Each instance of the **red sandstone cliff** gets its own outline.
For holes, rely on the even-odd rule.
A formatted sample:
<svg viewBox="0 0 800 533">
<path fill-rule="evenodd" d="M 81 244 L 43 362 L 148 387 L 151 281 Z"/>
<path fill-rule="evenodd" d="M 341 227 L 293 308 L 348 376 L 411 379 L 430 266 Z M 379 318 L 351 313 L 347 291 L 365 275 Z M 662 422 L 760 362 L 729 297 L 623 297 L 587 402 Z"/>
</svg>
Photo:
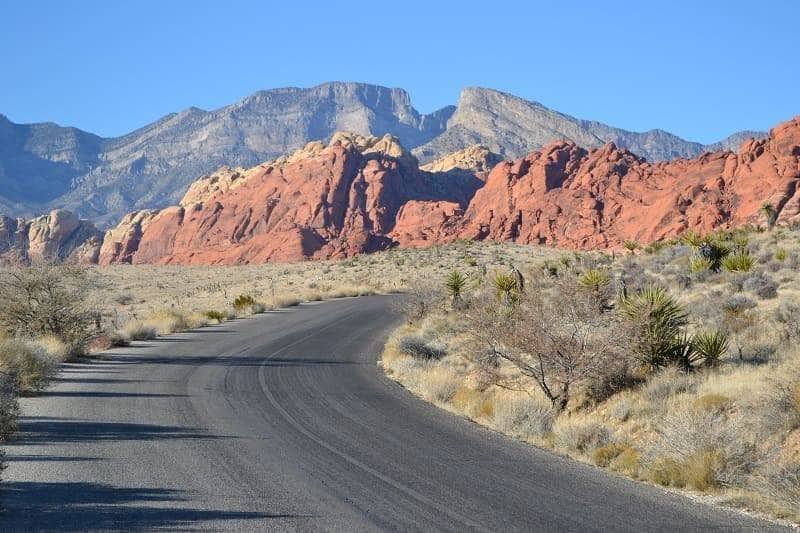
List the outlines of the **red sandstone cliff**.
<svg viewBox="0 0 800 533">
<path fill-rule="evenodd" d="M 420 171 L 416 160 L 390 136 L 379 139 L 338 133 L 328 146 L 315 142 L 291 155 L 248 169 L 225 169 L 199 180 L 190 188 L 180 206 L 130 214 L 105 236 L 99 259 L 100 263 L 228 264 L 347 256 L 397 246 L 421 246 L 462 238 L 504 240 L 580 248 L 617 247 L 627 238 L 646 243 L 679 234 L 689 228 L 704 232 L 723 226 L 759 221 L 758 208 L 766 201 L 778 208 L 778 224 L 800 222 L 800 117 L 775 127 L 767 140 L 744 142 L 738 154 L 731 152 L 706 153 L 695 159 L 650 163 L 612 144 L 589 151 L 565 141 L 553 143 L 519 160 L 500 162 L 489 172 L 466 173 L 458 158 L 472 161 L 481 151 L 472 150 L 441 165 L 448 172 Z"/>
</svg>

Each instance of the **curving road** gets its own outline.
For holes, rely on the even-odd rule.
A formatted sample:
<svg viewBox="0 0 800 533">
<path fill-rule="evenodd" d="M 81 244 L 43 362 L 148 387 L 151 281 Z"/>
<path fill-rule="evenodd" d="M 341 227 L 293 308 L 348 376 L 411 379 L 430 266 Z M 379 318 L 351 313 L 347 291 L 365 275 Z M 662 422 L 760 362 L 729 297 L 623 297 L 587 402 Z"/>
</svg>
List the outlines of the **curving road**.
<svg viewBox="0 0 800 533">
<path fill-rule="evenodd" d="M 382 375 L 374 360 L 396 319 L 390 310 L 390 297 L 368 297 L 305 305 L 109 352 L 105 361 L 66 365 L 56 384 L 41 397 L 24 400 L 21 430 L 7 451 L 10 464 L 0 489 L 0 530 L 52 529 L 73 531 L 135 529 L 327 530 L 575 531 L 778 530 L 777 526 L 613 476 L 511 440 L 425 404 Z"/>
</svg>

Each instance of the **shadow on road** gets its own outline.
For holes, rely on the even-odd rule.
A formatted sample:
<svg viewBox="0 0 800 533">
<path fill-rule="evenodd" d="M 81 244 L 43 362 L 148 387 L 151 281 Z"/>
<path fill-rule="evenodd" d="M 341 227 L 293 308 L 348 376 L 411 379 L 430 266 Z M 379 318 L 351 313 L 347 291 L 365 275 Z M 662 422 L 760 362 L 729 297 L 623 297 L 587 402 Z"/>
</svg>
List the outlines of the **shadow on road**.
<svg viewBox="0 0 800 533">
<path fill-rule="evenodd" d="M 180 491 L 144 488 L 125 488 L 102 484 L 76 482 L 54 483 L 20 482 L 8 482 L 3 484 L 0 494 L 0 530 L 48 530 L 71 531 L 112 530 L 147 530 L 161 528 L 197 529 L 200 523 L 221 520 L 258 520 L 296 517 L 297 515 L 256 512 L 244 512 L 190 508 L 176 508 L 169 503 L 187 501 Z M 160 502 L 163 506 L 146 505 Z"/>
<path fill-rule="evenodd" d="M 102 422 L 56 418 L 32 417 L 20 417 L 20 431 L 12 437 L 10 444 L 17 445 L 46 445 L 62 443 L 85 442 L 172 439 L 203 439 L 236 438 L 231 436 L 223 436 L 208 434 L 199 429 L 182 427 L 145 424 L 110 422 Z"/>
<path fill-rule="evenodd" d="M 171 398 L 188 397 L 188 395 L 180 394 L 156 393 L 115 392 L 101 391 L 46 391 L 37 392 L 36 397 L 76 397 L 99 398 Z"/>
</svg>

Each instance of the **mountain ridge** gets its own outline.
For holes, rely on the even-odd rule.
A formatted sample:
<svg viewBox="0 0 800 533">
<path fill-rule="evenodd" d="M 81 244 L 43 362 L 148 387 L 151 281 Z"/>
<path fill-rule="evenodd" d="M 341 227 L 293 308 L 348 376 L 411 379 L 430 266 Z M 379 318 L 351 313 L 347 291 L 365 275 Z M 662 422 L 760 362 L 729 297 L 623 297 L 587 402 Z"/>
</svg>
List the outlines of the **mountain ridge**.
<svg viewBox="0 0 800 533">
<path fill-rule="evenodd" d="M 610 140 L 652 160 L 698 155 L 704 147 L 668 133 L 630 132 L 595 121 L 578 119 L 516 96 L 484 88 L 465 88 L 457 106 L 447 106 L 429 113 L 421 113 L 413 107 L 409 93 L 403 89 L 351 82 L 328 82 L 310 88 L 288 87 L 257 91 L 228 105 L 208 111 L 194 106 L 166 115 L 127 134 L 107 139 L 76 128 L 51 123 L 17 124 L 0 114 L 0 210 L 11 216 L 31 216 L 64 207 L 103 226 L 115 222 L 129 210 L 161 207 L 177 202 L 195 178 L 223 166 L 251 166 L 299 148 L 314 140 L 328 141 L 336 131 L 345 130 L 364 135 L 396 135 L 424 164 L 478 143 L 507 158 L 519 157 L 553 140 L 565 138 L 587 147 L 597 147 Z"/>
</svg>

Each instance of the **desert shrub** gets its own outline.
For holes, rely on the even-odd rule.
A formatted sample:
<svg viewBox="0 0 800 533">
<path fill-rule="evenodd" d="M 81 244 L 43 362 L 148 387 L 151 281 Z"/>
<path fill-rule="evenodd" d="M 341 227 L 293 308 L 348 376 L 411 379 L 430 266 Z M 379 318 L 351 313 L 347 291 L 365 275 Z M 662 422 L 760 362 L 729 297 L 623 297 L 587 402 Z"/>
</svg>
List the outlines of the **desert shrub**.
<svg viewBox="0 0 800 533">
<path fill-rule="evenodd" d="M 492 419 L 492 426 L 504 433 L 521 438 L 540 438 L 551 431 L 555 418 L 555 414 L 551 405 L 534 397 L 517 395 L 513 396 L 503 396 L 495 402 Z"/>
<path fill-rule="evenodd" d="M 780 306 L 775 311 L 775 317 L 776 321 L 780 326 L 784 337 L 788 340 L 793 340 L 800 339 L 800 305 L 793 302 L 782 302 Z"/>
<path fill-rule="evenodd" d="M 217 323 L 221 323 L 225 321 L 227 317 L 226 313 L 221 312 L 219 311 L 212 310 L 204 312 L 204 316 L 209 320 Z"/>
<path fill-rule="evenodd" d="M 256 301 L 254 297 L 247 294 L 243 294 L 238 296 L 234 299 L 233 306 L 234 310 L 238 312 L 248 312 L 256 305 Z"/>
<path fill-rule="evenodd" d="M 199 327 L 205 324 L 205 318 L 201 315 L 188 314 L 175 309 L 162 309 L 151 312 L 145 321 L 144 325 L 154 329 L 161 335 L 186 331 Z"/>
<path fill-rule="evenodd" d="M 755 444 L 747 440 L 741 418 L 729 416 L 719 410 L 707 411 L 683 408 L 674 408 L 668 410 L 658 428 L 658 438 L 654 441 L 650 454 L 652 458 L 649 469 L 649 479 L 664 485 L 687 486 L 700 490 L 724 486 L 740 486 L 758 463 Z"/>
<path fill-rule="evenodd" d="M 737 251 L 723 258 L 721 263 L 724 269 L 729 272 L 750 272 L 758 261 L 746 250 L 737 250 Z"/>
<path fill-rule="evenodd" d="M 710 394 L 705 394 L 698 397 L 694 400 L 693 405 L 696 408 L 703 411 L 719 411 L 725 409 L 731 405 L 731 399 L 724 395 L 717 393 L 712 393 Z"/>
<path fill-rule="evenodd" d="M 87 294 L 93 285 L 87 268 L 71 265 L 58 265 L 46 263 L 37 263 L 31 266 L 12 269 L 5 272 L 0 277 L 0 292 L 4 296 L 0 306 L 0 327 L 25 337 L 38 337 L 54 334 L 68 346 L 69 354 L 78 355 L 83 353 L 89 340 L 101 332 L 100 313 L 88 305 Z"/>
<path fill-rule="evenodd" d="M 19 413 L 19 405 L 17 399 L 17 385 L 13 377 L 7 374 L 0 374 L 0 442 L 4 442 L 17 430 L 17 417 Z"/>
<path fill-rule="evenodd" d="M 623 390 L 634 387 L 640 382 L 640 378 L 633 373 L 629 363 L 626 359 L 616 359 L 609 361 L 601 367 L 587 381 L 586 392 L 587 398 L 590 402 L 599 403 L 607 399 Z"/>
<path fill-rule="evenodd" d="M 423 373 L 418 386 L 419 390 L 423 397 L 431 401 L 442 403 L 447 403 L 451 401 L 457 390 L 461 387 L 463 380 L 454 369 L 447 367 L 434 367 Z"/>
<path fill-rule="evenodd" d="M 581 287 L 573 277 L 552 278 L 550 291 L 527 291 L 521 295 L 519 304 L 512 308 L 488 302 L 466 315 L 468 322 L 465 329 L 476 339 L 476 353 L 484 360 L 488 354 L 495 359 L 505 361 L 518 371 L 518 375 L 509 375 L 496 365 L 483 367 L 492 380 L 499 385 L 518 389 L 533 384 L 549 399 L 557 410 L 565 409 L 570 400 L 574 385 L 581 384 L 612 359 L 625 356 L 618 345 L 616 334 L 617 320 L 613 313 L 604 312 L 597 304 L 597 298 Z"/>
<path fill-rule="evenodd" d="M 727 298 L 722 303 L 722 309 L 724 313 L 741 314 L 757 306 L 756 302 L 744 295 L 740 295 L 736 294 Z"/>
<path fill-rule="evenodd" d="M 123 331 L 116 331 L 108 333 L 107 337 L 108 347 L 112 348 L 117 347 L 122 347 L 129 346 L 132 339 Z"/>
<path fill-rule="evenodd" d="M 613 461 L 619 457 L 623 453 L 630 449 L 629 445 L 622 443 L 611 442 L 612 443 L 596 448 L 592 453 L 592 459 L 595 464 L 602 467 L 609 467 Z"/>
<path fill-rule="evenodd" d="M 401 353 L 417 359 L 428 360 L 437 360 L 443 358 L 446 354 L 446 350 L 427 341 L 423 338 L 415 335 L 408 335 L 401 338 L 398 344 L 398 348 Z"/>
<path fill-rule="evenodd" d="M 776 297 L 777 295 L 778 284 L 768 275 L 762 272 L 758 272 L 745 279 L 743 283 L 743 290 L 749 291 L 755 293 L 760 299 L 771 299 Z"/>
<path fill-rule="evenodd" d="M 581 453 L 590 453 L 597 448 L 605 446 L 611 442 L 611 432 L 606 426 L 599 422 L 581 418 L 576 419 L 566 418 L 562 418 L 555 424 L 554 429 L 557 445 L 563 448 Z"/>
<path fill-rule="evenodd" d="M 397 300 L 396 304 L 408 323 L 412 324 L 416 323 L 426 317 L 433 309 L 440 297 L 438 292 L 426 278 L 414 279 L 409 285 L 408 289 L 403 297 Z"/>
<path fill-rule="evenodd" d="M 673 367 L 665 369 L 648 381 L 642 390 L 642 394 L 647 401 L 654 405 L 660 405 L 669 398 L 679 394 L 693 392 L 696 390 L 696 380 L 691 374 Z"/>
<path fill-rule="evenodd" d="M 125 325 L 121 332 L 131 340 L 151 340 L 156 338 L 158 334 L 157 329 L 153 326 L 138 320 L 134 320 Z"/>
<path fill-rule="evenodd" d="M 60 353 L 52 354 L 43 346 L 34 341 L 12 338 L 0 342 L 0 371 L 11 379 L 16 390 L 24 392 L 38 391 L 45 387 L 55 371 L 60 360 Z"/>
<path fill-rule="evenodd" d="M 770 461 L 765 466 L 754 478 L 754 483 L 757 488 L 775 500 L 786 504 L 792 509 L 800 509 L 800 463 L 778 463 Z"/>
</svg>

